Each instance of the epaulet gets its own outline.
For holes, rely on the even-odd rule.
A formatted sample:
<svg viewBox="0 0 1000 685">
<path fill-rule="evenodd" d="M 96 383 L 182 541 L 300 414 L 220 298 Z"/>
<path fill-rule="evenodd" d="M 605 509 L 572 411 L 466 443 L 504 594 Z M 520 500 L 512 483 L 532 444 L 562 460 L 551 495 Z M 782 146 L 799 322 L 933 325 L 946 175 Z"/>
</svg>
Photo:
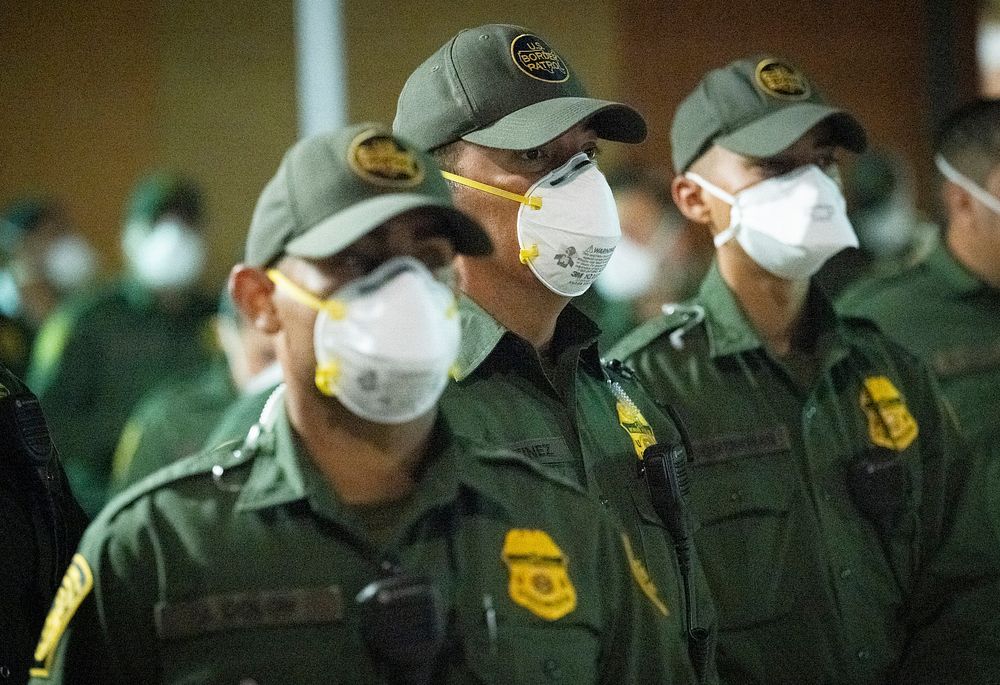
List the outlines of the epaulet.
<svg viewBox="0 0 1000 685">
<path fill-rule="evenodd" d="M 145 496 L 168 485 L 192 478 L 214 476 L 216 471 L 223 473 L 251 464 L 257 452 L 240 450 L 243 440 L 233 440 L 210 449 L 183 458 L 157 471 L 124 490 L 110 500 L 101 513 L 100 518 L 112 518 L 119 512 Z"/>
<path fill-rule="evenodd" d="M 663 308 L 663 315 L 655 318 L 641 325 L 615 344 L 605 356 L 609 359 L 618 359 L 625 360 L 664 334 L 684 333 L 704 321 L 704 309 L 698 305 L 690 304 L 665 304 Z M 678 347 L 678 343 L 672 334 L 671 339 L 671 346 Z"/>
</svg>

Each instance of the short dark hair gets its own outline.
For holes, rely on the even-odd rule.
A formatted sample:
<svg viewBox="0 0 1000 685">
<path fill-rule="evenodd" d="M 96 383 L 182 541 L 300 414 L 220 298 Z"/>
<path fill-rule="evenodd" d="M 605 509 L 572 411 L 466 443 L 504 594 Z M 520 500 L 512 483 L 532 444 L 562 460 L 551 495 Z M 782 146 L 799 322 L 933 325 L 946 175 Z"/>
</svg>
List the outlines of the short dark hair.
<svg viewBox="0 0 1000 685">
<path fill-rule="evenodd" d="M 984 186 L 990 173 L 1000 164 L 1000 98 L 982 98 L 969 103 L 951 112 L 940 125 L 935 141 L 935 151 L 943 157 L 949 164 L 979 185 Z"/>
<path fill-rule="evenodd" d="M 430 153 L 442 171 L 447 171 L 452 173 L 456 173 L 456 165 L 460 152 L 460 148 L 461 140 L 456 140 L 438 147 L 430 151 Z"/>
</svg>

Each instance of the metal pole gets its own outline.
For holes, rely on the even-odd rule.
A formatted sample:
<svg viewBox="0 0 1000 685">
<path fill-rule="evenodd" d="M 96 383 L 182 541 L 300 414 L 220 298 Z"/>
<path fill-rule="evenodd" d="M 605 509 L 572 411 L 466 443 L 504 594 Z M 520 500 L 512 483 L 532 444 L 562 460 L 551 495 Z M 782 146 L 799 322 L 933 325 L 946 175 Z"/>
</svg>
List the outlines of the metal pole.
<svg viewBox="0 0 1000 685">
<path fill-rule="evenodd" d="M 343 126 L 347 121 L 345 49 L 341 0 L 294 0 L 295 10 L 295 27 L 297 62 L 297 95 L 299 136 L 304 137 Z"/>
</svg>

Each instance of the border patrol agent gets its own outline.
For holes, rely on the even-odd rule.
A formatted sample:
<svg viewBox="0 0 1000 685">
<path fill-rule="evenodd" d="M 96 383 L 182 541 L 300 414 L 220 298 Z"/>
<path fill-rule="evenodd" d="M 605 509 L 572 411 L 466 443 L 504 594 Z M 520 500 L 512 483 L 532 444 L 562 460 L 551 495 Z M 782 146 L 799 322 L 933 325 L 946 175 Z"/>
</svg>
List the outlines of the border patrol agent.
<svg viewBox="0 0 1000 685">
<path fill-rule="evenodd" d="M 675 201 L 686 217 L 709 228 L 716 246 L 716 261 L 695 298 L 634 331 L 608 354 L 624 360 L 660 403 L 677 403 L 693 442 L 692 505 L 703 526 L 695 537 L 720 613 L 719 668 L 722 681 L 743 684 L 1000 682 L 1000 635 L 994 613 L 980 610 L 998 601 L 997 537 L 987 522 L 971 461 L 927 371 L 865 320 L 838 318 L 823 293 L 809 283 L 827 257 L 854 241 L 834 172 L 837 147 L 860 151 L 866 135 L 855 117 L 825 104 L 807 77 L 785 59 L 761 57 L 741 60 L 709 72 L 678 108 L 672 125 Z"/>
<path fill-rule="evenodd" d="M 519 454 L 482 447 L 452 434 L 435 407 L 458 347 L 459 324 L 452 291 L 430 273 L 449 264 L 454 253 L 484 254 L 491 244 L 475 223 L 452 208 L 447 187 L 433 161 L 377 125 L 363 124 L 301 141 L 290 150 L 258 202 L 248 237 L 245 261 L 230 274 L 233 297 L 250 322 L 273 335 L 286 378 L 243 443 L 176 463 L 116 498 L 88 531 L 69 569 L 36 651 L 35 682 L 364 683 L 496 682 L 671 683 L 657 654 L 641 654 L 643 640 L 664 630 L 666 612 L 647 580 L 630 568 L 629 544 L 604 511 L 572 485 L 549 475 Z M 528 491 L 539 500 L 526 506 Z"/>
<path fill-rule="evenodd" d="M 0 683 L 20 684 L 27 682 L 34 642 L 42 628 L 46 610 L 57 590 L 61 574 L 77 545 L 88 521 L 73 497 L 50 439 L 38 401 L 22 382 L 4 367 L 0 365 L 0 557 L 3 561 L 0 565 Z"/>
<path fill-rule="evenodd" d="M 204 241 L 201 235 L 202 207 L 200 192 L 192 183 L 172 174 L 155 174 L 138 182 L 126 212 L 123 242 L 129 273 L 94 293 L 67 301 L 54 312 L 36 337 L 27 381 L 37 394 L 50 420 L 53 438 L 60 451 L 72 487 L 83 508 L 93 517 L 106 502 L 115 446 L 129 415 L 144 394 L 160 383 L 193 376 L 209 363 L 212 352 L 208 325 L 213 308 L 211 301 L 196 292 L 196 282 L 204 262 Z"/>
<path fill-rule="evenodd" d="M 714 680 L 714 611 L 695 555 L 689 549 L 690 531 L 682 493 L 667 486 L 666 479 L 682 480 L 685 459 L 676 425 L 653 406 L 633 380 L 602 366 L 597 345 L 598 327 L 569 302 L 588 288 L 604 268 L 621 234 L 610 187 L 592 159 L 599 139 L 638 144 L 647 134 L 644 119 L 630 106 L 589 97 L 578 76 L 555 49 L 535 33 L 518 26 L 492 24 L 459 31 L 410 75 L 399 97 L 393 129 L 435 155 L 452 185 L 456 206 L 481 222 L 496 248 L 490 256 L 458 256 L 456 265 L 464 339 L 454 377 L 442 400 L 442 409 L 457 433 L 511 448 L 584 487 L 618 516 L 635 545 L 635 551 L 671 612 L 669 629 L 648 650 L 668 654 L 676 680 Z"/>
<path fill-rule="evenodd" d="M 957 413 L 962 430 L 976 440 L 981 440 L 995 423 L 1000 406 L 996 389 L 1000 381 L 1000 100 L 979 100 L 959 109 L 946 118 L 937 137 L 935 161 L 942 175 L 942 197 L 947 215 L 947 228 L 942 241 L 920 265 L 888 278 L 863 283 L 845 294 L 840 303 L 842 310 L 874 320 L 889 335 L 926 361 L 938 376 L 945 395 Z"/>
</svg>

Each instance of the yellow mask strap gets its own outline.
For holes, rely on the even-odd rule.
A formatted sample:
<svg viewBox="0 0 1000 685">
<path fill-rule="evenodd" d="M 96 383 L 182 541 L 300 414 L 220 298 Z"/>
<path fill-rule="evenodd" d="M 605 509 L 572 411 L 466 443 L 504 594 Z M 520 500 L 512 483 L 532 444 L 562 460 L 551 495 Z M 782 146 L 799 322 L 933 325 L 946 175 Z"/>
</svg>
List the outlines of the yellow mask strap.
<svg viewBox="0 0 1000 685">
<path fill-rule="evenodd" d="M 519 260 L 521 264 L 528 265 L 533 260 L 538 257 L 539 253 L 537 244 L 534 244 L 527 248 L 522 248 L 519 252 Z"/>
<path fill-rule="evenodd" d="M 524 196 L 448 172 L 442 171 L 442 175 L 447 179 L 460 184 L 510 200 L 523 204 L 533 209 L 541 209 L 542 205 L 542 198 L 537 196 Z"/>
<path fill-rule="evenodd" d="M 346 315 L 346 307 L 338 300 L 322 300 L 293 282 L 276 269 L 268 269 L 266 274 L 270 280 L 283 289 L 295 300 L 316 311 L 325 311 L 332 319 L 343 319 Z"/>
<path fill-rule="evenodd" d="M 335 362 L 331 361 L 321 365 L 318 365 L 315 371 L 314 380 L 317 387 L 324 395 L 332 397 L 336 395 L 336 382 L 340 374 L 340 370 L 339 365 Z"/>
</svg>

